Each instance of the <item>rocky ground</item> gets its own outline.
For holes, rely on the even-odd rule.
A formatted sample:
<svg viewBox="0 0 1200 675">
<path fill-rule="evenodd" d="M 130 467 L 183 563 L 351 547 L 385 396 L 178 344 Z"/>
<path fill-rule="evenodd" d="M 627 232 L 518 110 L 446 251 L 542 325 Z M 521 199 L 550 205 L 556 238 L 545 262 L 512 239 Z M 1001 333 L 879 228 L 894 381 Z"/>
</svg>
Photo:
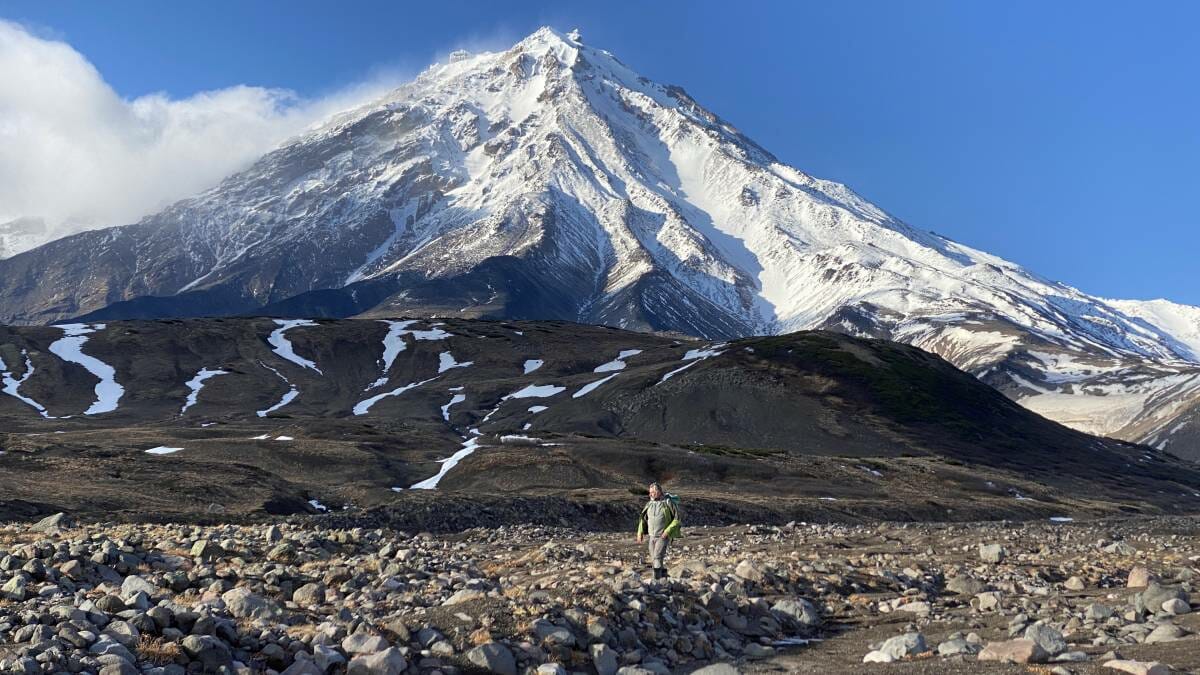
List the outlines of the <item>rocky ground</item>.
<svg viewBox="0 0 1200 675">
<path fill-rule="evenodd" d="M 688 528 L 672 554 L 670 580 L 649 581 L 631 535 L 533 526 L 502 526 L 444 535 L 347 527 L 330 518 L 302 518 L 253 525 L 75 524 L 66 516 L 0 527 L 0 671 L 22 673 L 80 672 L 181 674 L 185 672 L 388 673 L 708 673 L 849 672 L 863 669 L 902 673 L 1000 672 L 1027 673 L 1200 672 L 1200 620 L 1190 605 L 1200 560 L 1195 518 L 1163 518 L 1083 523 L 808 525 Z"/>
</svg>

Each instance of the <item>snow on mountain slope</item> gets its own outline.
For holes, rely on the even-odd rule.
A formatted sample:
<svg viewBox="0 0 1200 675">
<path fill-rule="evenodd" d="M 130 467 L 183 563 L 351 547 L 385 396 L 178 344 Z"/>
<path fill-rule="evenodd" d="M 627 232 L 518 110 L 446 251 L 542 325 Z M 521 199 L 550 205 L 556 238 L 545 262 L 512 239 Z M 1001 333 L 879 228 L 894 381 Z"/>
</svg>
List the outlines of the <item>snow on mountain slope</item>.
<svg viewBox="0 0 1200 675">
<path fill-rule="evenodd" d="M 22 323 L 51 321 L 101 310 L 98 319 L 244 312 L 263 307 L 295 307 L 296 315 L 433 313 L 469 316 L 556 318 L 641 329 L 674 330 L 711 338 L 823 328 L 901 340 L 940 354 L 1027 405 L 1080 428 L 1136 439 L 1192 401 L 1189 377 L 1199 368 L 1197 308 L 1105 301 L 900 221 L 840 184 L 815 178 L 784 164 L 677 88 L 648 81 L 604 51 L 544 27 L 505 52 L 457 55 L 379 100 L 339 115 L 296 138 L 220 185 L 134 225 L 77 235 L 0 262 L 0 320 Z"/>
<path fill-rule="evenodd" d="M 1164 299 L 1146 301 L 1128 300 L 1104 300 L 1107 304 L 1118 309 L 1127 315 L 1136 319 L 1141 319 L 1174 337 L 1180 342 L 1190 349 L 1192 360 L 1200 361 L 1200 308 L 1171 302 Z"/>
</svg>

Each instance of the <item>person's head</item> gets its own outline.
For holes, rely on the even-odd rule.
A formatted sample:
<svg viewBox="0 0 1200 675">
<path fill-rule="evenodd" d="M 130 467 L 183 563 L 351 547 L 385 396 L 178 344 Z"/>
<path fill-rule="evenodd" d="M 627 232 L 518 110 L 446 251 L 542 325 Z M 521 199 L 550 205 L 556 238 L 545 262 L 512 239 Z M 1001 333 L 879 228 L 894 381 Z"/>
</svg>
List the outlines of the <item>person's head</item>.
<svg viewBox="0 0 1200 675">
<path fill-rule="evenodd" d="M 650 498 L 656 500 L 661 498 L 663 494 L 663 491 L 660 485 L 656 482 L 650 484 L 648 490 Z"/>
</svg>

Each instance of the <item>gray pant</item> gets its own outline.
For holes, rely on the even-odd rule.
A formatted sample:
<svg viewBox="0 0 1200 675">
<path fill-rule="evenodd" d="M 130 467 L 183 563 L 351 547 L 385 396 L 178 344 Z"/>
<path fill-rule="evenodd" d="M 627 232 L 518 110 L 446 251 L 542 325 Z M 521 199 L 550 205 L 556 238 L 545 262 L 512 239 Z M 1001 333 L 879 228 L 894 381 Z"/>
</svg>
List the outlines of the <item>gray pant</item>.
<svg viewBox="0 0 1200 675">
<path fill-rule="evenodd" d="M 670 543 L 669 539 L 664 539 L 660 534 L 649 537 L 648 546 L 649 559 L 653 568 L 658 569 L 665 567 L 665 559 Z"/>
</svg>

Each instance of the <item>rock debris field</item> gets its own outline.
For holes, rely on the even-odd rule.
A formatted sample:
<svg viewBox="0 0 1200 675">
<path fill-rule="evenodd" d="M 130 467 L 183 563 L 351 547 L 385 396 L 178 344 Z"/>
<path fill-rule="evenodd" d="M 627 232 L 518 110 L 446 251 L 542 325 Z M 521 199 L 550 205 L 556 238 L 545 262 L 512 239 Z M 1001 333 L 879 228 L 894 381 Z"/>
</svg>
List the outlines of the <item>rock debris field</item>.
<svg viewBox="0 0 1200 675">
<path fill-rule="evenodd" d="M 1165 518 L 1067 523 L 751 525 L 688 529 L 673 551 L 668 581 L 650 581 L 630 534 L 515 525 L 444 534 L 323 527 L 321 516 L 253 525 L 77 524 L 62 514 L 38 522 L 0 526 L 0 673 L 180 674 L 205 672 L 360 673 L 701 673 L 860 672 L 1147 673 L 1200 672 L 1200 624 L 1192 605 L 1200 564 L 1195 518 Z"/>
</svg>

